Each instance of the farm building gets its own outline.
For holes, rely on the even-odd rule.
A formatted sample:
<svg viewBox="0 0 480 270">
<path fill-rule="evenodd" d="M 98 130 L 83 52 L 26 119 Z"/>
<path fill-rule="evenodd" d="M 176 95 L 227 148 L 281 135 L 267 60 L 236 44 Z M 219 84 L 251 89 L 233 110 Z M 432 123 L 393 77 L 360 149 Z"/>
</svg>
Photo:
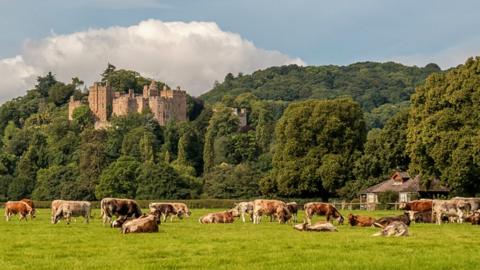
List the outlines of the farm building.
<svg viewBox="0 0 480 270">
<path fill-rule="evenodd" d="M 402 171 L 395 171 L 389 179 L 385 181 L 368 188 L 361 193 L 361 197 L 367 204 L 368 208 L 374 207 L 378 202 L 378 195 L 387 192 L 393 192 L 398 193 L 398 198 L 397 202 L 407 202 L 415 198 L 431 198 L 444 195 L 448 195 L 449 191 L 447 187 L 443 186 L 439 179 L 435 179 L 427 181 L 422 181 L 420 175 L 418 175 L 413 178 L 406 172 Z"/>
</svg>

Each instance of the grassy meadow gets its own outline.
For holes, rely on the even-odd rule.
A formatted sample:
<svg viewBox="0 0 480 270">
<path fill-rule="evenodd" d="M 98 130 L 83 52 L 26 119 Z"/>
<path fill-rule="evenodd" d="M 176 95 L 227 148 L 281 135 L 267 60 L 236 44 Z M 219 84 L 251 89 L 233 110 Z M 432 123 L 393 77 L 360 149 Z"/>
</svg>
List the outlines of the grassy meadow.
<svg viewBox="0 0 480 270">
<path fill-rule="evenodd" d="M 480 260 L 480 226 L 473 226 L 469 224 L 447 224 L 440 226 L 432 224 L 412 224 L 409 238 L 383 238 L 370 236 L 379 229 L 352 227 L 348 225 L 338 226 L 338 233 L 323 233 L 301 232 L 293 230 L 291 225 L 281 225 L 277 223 L 263 222 L 259 225 L 243 224 L 239 219 L 233 224 L 215 224 L 203 225 L 198 223 L 198 216 L 216 210 L 206 209 L 192 209 L 192 217 L 182 220 L 161 224 L 159 233 L 122 235 L 119 230 L 102 226 L 97 208 L 94 213 L 95 217 L 88 226 L 81 218 L 67 226 L 64 222 L 54 225 L 50 224 L 49 209 L 39 209 L 36 220 L 21 223 L 16 216 L 9 222 L 0 219 L 0 269 L 202 269 L 478 269 Z M 401 212 L 387 211 L 365 212 L 353 211 L 357 213 L 373 215 L 377 217 L 397 214 Z M 303 212 L 298 218 L 303 219 Z M 325 218 L 317 217 L 314 221 Z M 341 213 L 347 215 L 349 210 Z"/>
</svg>

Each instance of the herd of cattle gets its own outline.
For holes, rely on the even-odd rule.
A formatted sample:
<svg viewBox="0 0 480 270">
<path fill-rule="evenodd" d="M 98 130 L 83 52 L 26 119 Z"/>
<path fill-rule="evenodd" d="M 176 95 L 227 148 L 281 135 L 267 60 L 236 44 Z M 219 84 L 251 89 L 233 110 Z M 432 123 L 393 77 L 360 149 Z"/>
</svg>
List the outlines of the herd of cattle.
<svg viewBox="0 0 480 270">
<path fill-rule="evenodd" d="M 480 225 L 480 198 L 470 198 L 456 197 L 449 200 L 428 200 L 424 199 L 403 203 L 399 208 L 405 210 L 404 214 L 398 216 L 377 218 L 348 214 L 348 223 L 352 226 L 375 226 L 383 229 L 375 235 L 396 236 L 408 236 L 408 227 L 411 222 L 422 223 L 465 222 Z M 149 203 L 149 213 L 143 213 L 138 203 L 131 199 L 103 198 L 100 204 L 102 222 L 116 228 L 121 228 L 122 233 L 157 232 L 161 221 L 166 222 L 169 216 L 171 221 L 175 217 L 181 219 L 192 214 L 185 203 Z M 256 199 L 258 200 L 236 203 L 232 209 L 220 212 L 210 213 L 199 218 L 200 224 L 217 223 L 233 223 L 236 218 L 240 218 L 245 224 L 247 215 L 254 224 L 259 224 L 264 215 L 272 221 L 276 220 L 280 223 L 297 222 L 297 214 L 299 207 L 295 202 L 288 203 L 278 200 Z M 305 218 L 302 223 L 294 225 L 294 229 L 302 231 L 338 231 L 330 220 L 336 220 L 339 225 L 343 224 L 344 218 L 341 214 L 331 203 L 311 202 L 304 205 Z M 87 201 L 54 200 L 51 204 L 51 221 L 54 225 L 63 219 L 69 225 L 71 218 L 82 217 L 88 224 L 91 217 L 91 203 Z M 28 216 L 35 218 L 35 208 L 33 202 L 27 198 L 20 201 L 10 201 L 5 204 L 5 217 L 8 222 L 13 215 L 19 214 L 20 220 L 27 220 Z M 312 224 L 312 218 L 316 215 L 325 216 L 326 220 Z"/>
</svg>

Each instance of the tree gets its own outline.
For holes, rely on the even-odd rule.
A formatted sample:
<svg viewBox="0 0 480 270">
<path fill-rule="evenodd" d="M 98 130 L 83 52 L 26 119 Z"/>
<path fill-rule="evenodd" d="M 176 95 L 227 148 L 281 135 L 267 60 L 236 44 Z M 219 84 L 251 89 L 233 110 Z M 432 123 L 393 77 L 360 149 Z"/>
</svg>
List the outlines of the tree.
<svg viewBox="0 0 480 270">
<path fill-rule="evenodd" d="M 63 105 L 67 103 L 70 97 L 74 92 L 76 86 L 73 84 L 69 84 L 65 85 L 64 83 L 58 82 L 57 82 L 49 88 L 48 92 L 49 100 L 55 104 L 55 105 L 59 106 Z"/>
<path fill-rule="evenodd" d="M 260 177 L 259 173 L 246 164 L 232 165 L 223 164 L 213 168 L 212 170 L 205 174 L 205 180 L 204 193 L 210 198 L 253 198 L 259 195 L 259 189 L 258 180 Z"/>
<path fill-rule="evenodd" d="M 44 97 L 47 97 L 50 89 L 53 86 L 57 83 L 57 81 L 54 74 L 51 73 L 53 72 L 49 72 L 43 77 L 41 76 L 37 77 L 37 85 L 35 85 L 35 89 Z"/>
<path fill-rule="evenodd" d="M 48 168 L 42 169 L 38 171 L 37 176 L 37 183 L 32 195 L 32 198 L 36 200 L 44 200 L 67 199 L 77 199 L 72 196 L 73 191 L 69 189 L 71 185 L 68 183 L 75 182 L 79 174 L 78 168 L 76 164 L 72 163 L 66 166 L 60 165 L 54 165 Z"/>
<path fill-rule="evenodd" d="M 138 187 L 136 193 L 136 199 L 184 199 L 190 197 L 190 188 L 185 180 L 181 177 L 178 174 L 171 166 L 163 162 L 156 164 L 152 162 L 144 162 L 139 168 L 137 172 L 137 179 Z"/>
<path fill-rule="evenodd" d="M 480 183 L 478 179 L 480 175 L 480 123 L 477 119 L 480 119 L 480 57 L 468 59 L 465 64 L 457 67 L 444 74 L 434 74 L 428 77 L 424 85 L 418 87 L 411 99 L 411 106 L 408 123 L 407 144 L 407 149 L 411 159 L 410 170 L 415 173 L 420 173 L 424 180 L 438 178 L 447 182 L 456 194 L 474 195 L 480 191 Z"/>
<path fill-rule="evenodd" d="M 94 117 L 88 105 L 81 105 L 74 110 L 72 116 L 74 125 L 78 126 L 80 130 L 84 130 L 86 128 L 92 128 L 94 124 Z"/>
<path fill-rule="evenodd" d="M 116 197 L 135 198 L 135 193 L 137 188 L 136 171 L 140 165 L 140 163 L 134 159 L 130 157 L 121 157 L 116 161 L 112 163 L 106 168 L 103 171 L 100 177 L 99 183 L 96 187 L 95 192 L 97 198 L 112 197 Z"/>
<path fill-rule="evenodd" d="M 289 106 L 278 123 L 275 131 L 276 139 L 272 175 L 280 196 L 321 196 L 325 198 L 344 185 L 347 180 L 353 178 L 351 173 L 354 160 L 362 149 L 365 138 L 365 125 L 362 111 L 357 103 L 349 99 L 338 99 L 334 100 L 311 100 L 303 102 L 294 103 Z M 270 189 L 276 189 L 270 185 L 261 184 Z"/>
</svg>

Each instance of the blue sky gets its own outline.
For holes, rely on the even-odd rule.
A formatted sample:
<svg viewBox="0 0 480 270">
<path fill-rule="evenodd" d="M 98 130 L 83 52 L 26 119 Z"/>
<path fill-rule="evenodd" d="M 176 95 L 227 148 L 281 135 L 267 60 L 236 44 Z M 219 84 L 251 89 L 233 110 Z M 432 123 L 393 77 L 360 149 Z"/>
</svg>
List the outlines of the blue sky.
<svg viewBox="0 0 480 270">
<path fill-rule="evenodd" d="M 214 22 L 222 32 L 238 34 L 243 40 L 252 42 L 256 48 L 269 51 L 277 51 L 293 59 L 297 58 L 309 65 L 332 64 L 347 64 L 359 61 L 394 61 L 421 66 L 434 61 L 444 68 L 463 63 L 466 57 L 480 54 L 480 19 L 478 15 L 480 1 L 467 0 L 461 1 L 363 0 L 351 1 L 339 0 L 335 1 L 305 0 L 288 1 L 280 0 L 245 0 L 241 1 L 219 0 L 139 0 L 135 1 L 117 0 L 87 0 L 81 1 L 39 0 L 0 0 L 0 61 L 21 55 L 24 62 L 32 46 L 54 36 L 118 26 L 128 27 L 149 19 L 165 22 Z M 30 63 L 25 63 L 34 70 L 45 70 Z M 264 67 L 256 63 L 248 67 Z"/>
</svg>

